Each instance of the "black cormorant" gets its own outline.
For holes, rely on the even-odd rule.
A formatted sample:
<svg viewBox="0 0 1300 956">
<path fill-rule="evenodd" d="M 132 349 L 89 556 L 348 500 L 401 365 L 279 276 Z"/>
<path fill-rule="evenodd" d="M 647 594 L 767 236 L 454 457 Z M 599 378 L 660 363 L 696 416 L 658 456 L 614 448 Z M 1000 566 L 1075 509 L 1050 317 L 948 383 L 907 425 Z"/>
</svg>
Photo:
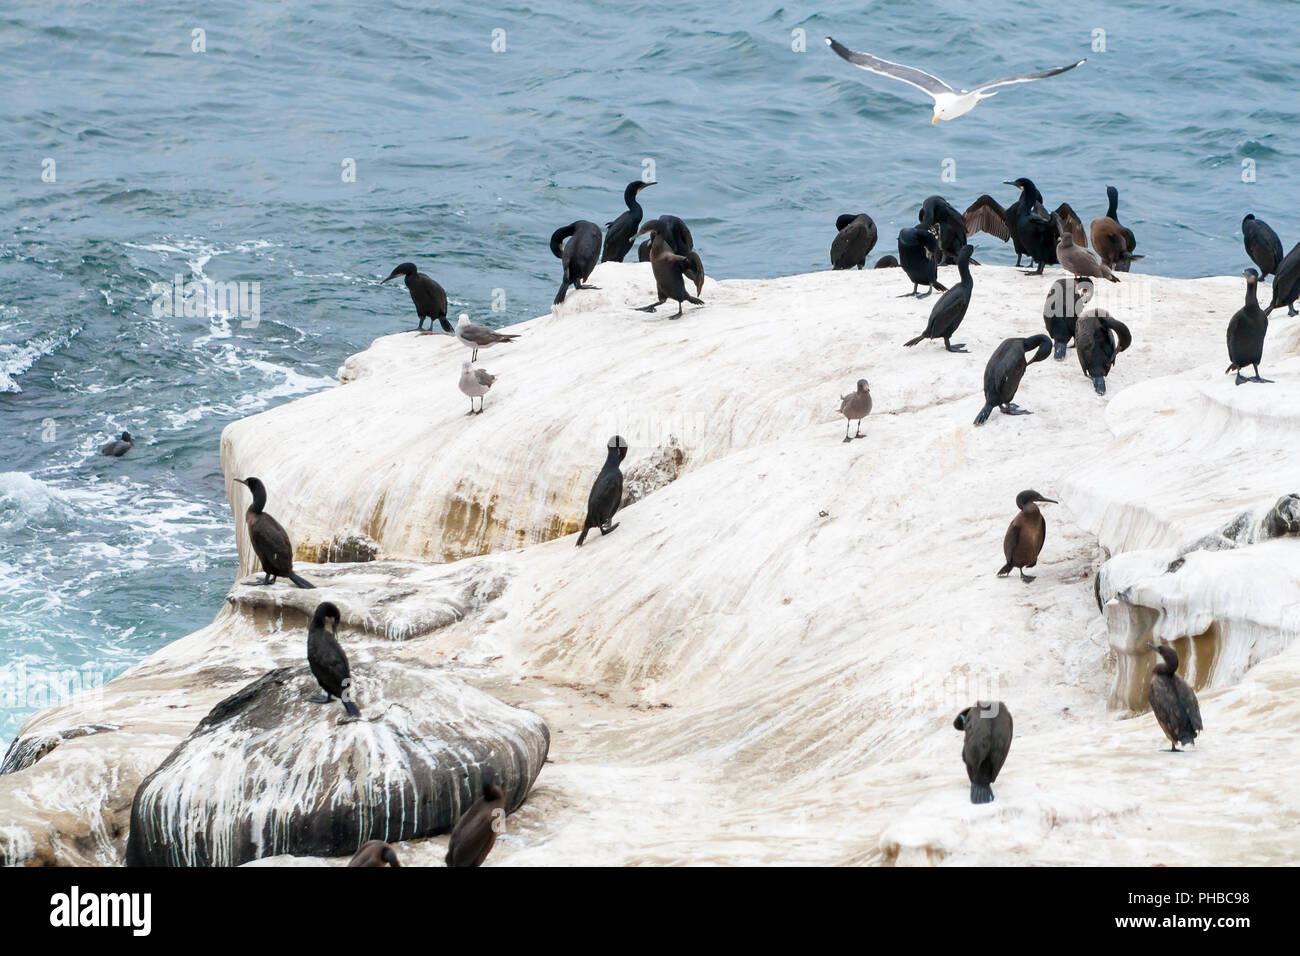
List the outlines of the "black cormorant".
<svg viewBox="0 0 1300 956">
<path fill-rule="evenodd" d="M 129 432 L 123 431 L 119 438 L 102 446 L 99 453 L 104 456 L 116 457 L 120 457 L 133 447 L 133 440 Z"/>
<path fill-rule="evenodd" d="M 1054 358 L 1059 361 L 1065 358 L 1069 341 L 1075 336 L 1076 322 L 1082 306 L 1093 298 L 1094 285 L 1090 278 L 1063 277 L 1054 281 L 1046 297 L 1043 314 L 1045 327 L 1055 345 Z"/>
<path fill-rule="evenodd" d="M 633 238 L 637 232 L 643 217 L 643 210 L 637 199 L 639 191 L 657 183 L 638 180 L 628 183 L 624 192 L 624 199 L 627 209 L 614 220 L 608 223 L 601 261 L 623 262 L 632 245 Z"/>
<path fill-rule="evenodd" d="M 1269 383 L 1273 380 L 1262 379 L 1258 368 L 1268 327 L 1268 316 L 1258 305 L 1257 294 L 1258 273 L 1253 269 L 1247 269 L 1244 274 L 1247 282 L 1244 306 L 1232 316 L 1227 329 L 1227 344 L 1230 363 L 1224 373 L 1236 371 L 1235 385 L 1247 382 Z M 1255 372 L 1254 377 L 1248 379 L 1243 377 L 1240 370 L 1253 365 Z"/>
<path fill-rule="evenodd" d="M 293 549 L 285 529 L 270 515 L 263 510 L 268 497 L 264 484 L 256 476 L 245 479 L 233 479 L 248 488 L 254 499 L 246 511 L 245 520 L 253 549 L 261 564 L 264 574 L 262 585 L 273 584 L 276 577 L 288 577 L 297 587 L 310 589 L 315 586 L 293 572 Z"/>
<path fill-rule="evenodd" d="M 651 263 L 657 289 L 658 300 L 645 307 L 640 307 L 639 311 L 654 312 L 657 307 L 671 298 L 679 303 L 678 312 L 669 318 L 675 319 L 681 316 L 684 301 L 703 306 L 704 302 L 686 291 L 684 277 L 687 269 L 698 263 L 698 256 L 692 257 L 673 252 L 665 237 L 666 225 L 656 218 L 647 222 L 638 234 L 647 233 L 651 234 Z M 697 286 L 702 285 L 702 266 Z"/>
<path fill-rule="evenodd" d="M 967 244 L 961 250 L 957 260 L 961 280 L 946 291 L 933 306 L 925 332 L 903 344 L 908 348 L 925 339 L 943 338 L 945 349 L 951 352 L 966 352 L 962 343 L 952 344 L 950 339 L 962 322 L 970 304 L 973 287 L 973 280 L 968 266 L 974 250 L 973 246 Z"/>
<path fill-rule="evenodd" d="M 837 234 L 831 245 L 830 258 L 833 270 L 842 270 L 854 268 L 862 269 L 865 265 L 867 256 L 877 243 L 877 229 L 869 214 L 841 214 L 836 221 Z"/>
<path fill-rule="evenodd" d="M 340 620 L 340 611 L 332 602 L 322 602 L 316 609 L 308 631 L 307 656 L 310 670 L 324 693 L 308 699 L 314 703 L 327 703 L 337 697 L 350 717 L 360 717 L 360 712 L 353 699 L 353 686 L 348 659 L 337 639 L 337 630 Z"/>
<path fill-rule="evenodd" d="M 985 804 L 994 800 L 991 784 L 996 780 L 1009 752 L 1013 734 L 1013 722 L 1008 708 L 1000 701 L 980 701 L 960 713 L 954 720 L 954 728 L 964 732 L 963 758 L 970 782 L 970 799 L 972 804 Z"/>
<path fill-rule="evenodd" d="M 929 230 L 918 226 L 901 229 L 898 238 L 899 261 L 908 278 L 914 283 L 913 291 L 902 296 L 910 295 L 923 298 L 931 294 L 932 290 L 947 291 L 947 287 L 937 281 L 939 250 L 937 237 Z M 917 292 L 919 285 L 927 285 L 927 292 L 923 294 Z"/>
<path fill-rule="evenodd" d="M 1204 730 L 1198 702 L 1195 693 L 1185 680 L 1176 674 L 1179 663 L 1178 653 L 1169 645 L 1148 643 L 1148 647 L 1157 651 L 1160 659 L 1155 666 L 1149 691 L 1149 702 L 1159 725 L 1171 743 L 1170 751 L 1177 752 L 1179 744 L 1194 744 L 1198 732 Z"/>
<path fill-rule="evenodd" d="M 550 238 L 550 248 L 553 254 L 563 262 L 563 278 L 553 304 L 559 304 L 564 301 L 568 287 L 572 285 L 574 289 L 593 289 L 597 287 L 584 284 L 594 270 L 599 260 L 601 249 L 601 236 L 599 228 L 595 223 L 579 220 L 555 231 Z"/>
<path fill-rule="evenodd" d="M 1106 388 L 1105 378 L 1113 366 L 1116 354 L 1125 350 L 1131 345 L 1132 339 L 1130 331 L 1126 325 L 1110 316 L 1106 311 L 1095 308 L 1077 319 L 1075 338 L 1078 360 L 1083 371 L 1091 379 L 1098 394 L 1105 394 Z"/>
<path fill-rule="evenodd" d="M 481 794 L 459 819 L 452 830 L 445 860 L 448 867 L 480 867 L 493 848 L 498 832 L 504 829 L 505 807 L 505 797 L 502 788 L 497 784 L 494 769 L 489 765 L 483 771 Z"/>
<path fill-rule="evenodd" d="M 1021 408 L 1012 401 L 1028 365 L 1045 360 L 1052 351 L 1053 343 L 1048 336 L 1040 334 L 1024 338 L 1010 338 L 1003 341 L 991 355 L 984 373 L 984 391 L 986 403 L 974 421 L 977 426 L 984 424 L 994 407 L 999 407 L 1002 412 L 1009 415 L 1032 414 L 1029 410 Z M 1037 347 L 1037 351 L 1033 358 L 1026 360 L 1026 354 Z"/>
<path fill-rule="evenodd" d="M 1295 304 L 1300 295 L 1300 242 L 1298 242 L 1286 256 L 1276 270 L 1272 287 L 1272 297 L 1266 313 L 1284 305 L 1288 307 L 1288 316 L 1295 316 L 1297 312 Z"/>
<path fill-rule="evenodd" d="M 400 868 L 400 863 L 394 849 L 388 844 L 381 840 L 370 840 L 361 847 L 348 863 L 348 867 L 382 867 L 386 865 L 395 868 Z"/>
<path fill-rule="evenodd" d="M 1263 279 L 1276 271 L 1283 258 L 1283 251 L 1280 239 L 1271 227 L 1265 222 L 1256 218 L 1252 213 L 1244 217 L 1241 228 L 1245 248 L 1250 258 L 1260 268 L 1259 278 Z"/>
<path fill-rule="evenodd" d="M 447 319 L 448 309 L 448 301 L 444 289 L 435 281 L 425 274 L 418 272 L 414 263 L 406 262 L 398 265 L 386 279 L 382 280 L 381 285 L 400 275 L 404 276 L 404 280 L 417 311 L 419 322 L 416 330 L 422 330 L 425 317 L 430 319 L 432 331 L 434 319 L 438 321 L 446 332 L 452 332 L 452 327 Z"/>
<path fill-rule="evenodd" d="M 628 452 L 627 440 L 616 434 L 607 441 L 607 458 L 591 489 L 583 527 L 575 546 L 582 546 L 590 529 L 599 528 L 603 537 L 618 527 L 618 523 L 611 523 L 622 501 L 623 481 L 620 465 Z"/>
</svg>

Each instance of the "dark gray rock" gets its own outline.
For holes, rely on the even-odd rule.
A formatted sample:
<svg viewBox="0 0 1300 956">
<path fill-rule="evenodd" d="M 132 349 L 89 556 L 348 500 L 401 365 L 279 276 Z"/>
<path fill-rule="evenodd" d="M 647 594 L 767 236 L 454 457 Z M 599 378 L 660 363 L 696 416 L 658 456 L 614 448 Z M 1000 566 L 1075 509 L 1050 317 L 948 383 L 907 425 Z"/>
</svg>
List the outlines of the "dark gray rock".
<svg viewBox="0 0 1300 956">
<path fill-rule="evenodd" d="M 1290 535 L 1300 535 L 1300 495 L 1293 494 L 1282 496 L 1265 517 L 1263 524 L 1264 537 L 1273 538 Z"/>
</svg>

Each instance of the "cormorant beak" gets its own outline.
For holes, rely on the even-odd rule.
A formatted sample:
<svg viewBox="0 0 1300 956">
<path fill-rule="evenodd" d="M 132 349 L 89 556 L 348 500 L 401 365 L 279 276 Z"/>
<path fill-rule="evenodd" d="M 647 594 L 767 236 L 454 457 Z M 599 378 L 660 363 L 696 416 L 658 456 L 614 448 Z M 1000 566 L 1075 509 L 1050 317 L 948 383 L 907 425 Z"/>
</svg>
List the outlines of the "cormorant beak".
<svg viewBox="0 0 1300 956">
<path fill-rule="evenodd" d="M 1023 187 L 1013 181 L 1003 181 L 1003 184 L 1015 186 L 1023 191 Z"/>
<path fill-rule="evenodd" d="M 657 181 L 652 181 L 643 184 L 641 188 L 646 188 L 657 184 Z"/>
<path fill-rule="evenodd" d="M 1042 497 L 1035 499 L 1039 502 L 1048 503 L 1060 503 L 1056 500 Z"/>
<path fill-rule="evenodd" d="M 385 279 L 380 282 L 383 284 L 400 274 L 398 273 L 394 273 Z"/>
<path fill-rule="evenodd" d="M 245 485 L 247 488 L 248 483 L 245 479 L 241 479 L 235 478 L 234 481 L 241 484 Z"/>
<path fill-rule="evenodd" d="M 1147 642 L 1145 646 L 1153 650 L 1158 650 L 1158 647 L 1155 643 Z"/>
</svg>

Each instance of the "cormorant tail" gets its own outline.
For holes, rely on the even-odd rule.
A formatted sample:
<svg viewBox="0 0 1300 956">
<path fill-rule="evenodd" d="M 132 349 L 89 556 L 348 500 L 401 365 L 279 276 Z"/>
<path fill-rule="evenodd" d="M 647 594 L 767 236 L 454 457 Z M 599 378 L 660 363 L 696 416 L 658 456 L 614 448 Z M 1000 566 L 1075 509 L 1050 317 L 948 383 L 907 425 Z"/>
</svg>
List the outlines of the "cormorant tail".
<svg viewBox="0 0 1300 956">
<path fill-rule="evenodd" d="M 942 284 L 936 281 L 937 282 L 932 283 L 933 287 L 941 292 L 945 292 L 948 291 L 948 288 Z"/>
<path fill-rule="evenodd" d="M 309 589 L 314 589 L 314 585 L 294 572 L 291 572 L 287 575 L 292 582 L 300 588 Z"/>
<path fill-rule="evenodd" d="M 439 321 L 444 331 L 450 334 L 454 334 L 454 328 L 446 317 L 439 317 L 438 321 Z"/>
<path fill-rule="evenodd" d="M 1001 577 L 1004 576 L 1009 575 L 1012 569 L 1012 564 L 1008 562 L 997 572 L 997 576 Z"/>
<path fill-rule="evenodd" d="M 565 299 L 567 293 L 567 289 L 570 283 L 567 271 L 561 283 L 558 291 L 553 301 L 553 304 L 561 304 Z"/>
<path fill-rule="evenodd" d="M 356 718 L 356 717 L 360 717 L 360 712 L 358 707 L 351 701 L 344 700 L 343 705 L 348 716 Z"/>
<path fill-rule="evenodd" d="M 914 346 L 923 340 L 925 336 L 923 332 L 922 334 L 904 343 L 904 347 L 910 347 Z"/>
<path fill-rule="evenodd" d="M 586 527 L 584 527 L 577 540 L 576 545 L 578 547 L 582 546 L 588 533 L 590 529 L 590 525 Z"/>
<path fill-rule="evenodd" d="M 988 419 L 993 408 L 993 404 L 988 402 L 974 420 L 974 425 L 979 426 L 983 425 Z"/>
<path fill-rule="evenodd" d="M 385 847 L 381 854 L 381 859 L 391 866 L 400 868 L 400 864 L 396 855 L 391 847 Z"/>
<path fill-rule="evenodd" d="M 986 783 L 971 782 L 970 799 L 972 804 L 984 804 L 994 802 L 994 796 L 990 786 Z"/>
</svg>

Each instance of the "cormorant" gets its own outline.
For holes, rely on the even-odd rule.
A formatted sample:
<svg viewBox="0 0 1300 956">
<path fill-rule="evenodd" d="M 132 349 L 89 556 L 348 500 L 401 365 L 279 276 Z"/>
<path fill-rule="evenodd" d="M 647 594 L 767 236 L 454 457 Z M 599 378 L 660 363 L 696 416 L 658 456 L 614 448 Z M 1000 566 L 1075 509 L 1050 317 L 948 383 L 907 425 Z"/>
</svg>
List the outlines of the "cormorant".
<svg viewBox="0 0 1300 956">
<path fill-rule="evenodd" d="M 900 266 L 898 259 L 891 255 L 885 255 L 876 261 L 874 269 L 897 268 Z"/>
<path fill-rule="evenodd" d="M 663 215 L 656 218 L 661 223 L 664 242 L 673 253 L 684 257 L 687 261 L 681 265 L 684 277 L 695 283 L 697 297 L 701 293 L 705 274 L 701 259 L 693 246 L 693 237 L 685 222 L 677 216 Z M 651 261 L 650 252 L 653 238 L 642 245 L 646 248 L 646 255 L 642 261 Z M 646 231 L 644 226 L 640 232 Z"/>
<path fill-rule="evenodd" d="M 633 237 L 637 232 L 643 217 L 643 210 L 637 199 L 640 191 L 657 183 L 638 180 L 628 183 L 624 192 L 624 201 L 628 209 L 607 225 L 601 261 L 609 261 L 622 262 L 632 246 Z"/>
<path fill-rule="evenodd" d="M 1045 360 L 1052 351 L 1053 342 L 1047 335 L 1039 334 L 1030 337 L 1005 339 L 995 350 L 987 363 L 984 375 L 984 391 L 986 403 L 974 421 L 977 426 L 984 424 L 995 406 L 1008 415 L 1032 414 L 1029 410 L 1021 408 L 1012 401 L 1028 365 Z M 1037 348 L 1037 352 L 1033 358 L 1026 360 L 1026 353 Z"/>
<path fill-rule="evenodd" d="M 1004 538 L 1004 556 L 1007 562 L 997 573 L 997 577 L 1006 577 L 1014 567 L 1018 569 L 1023 582 L 1028 583 L 1034 581 L 1036 577 L 1026 575 L 1024 569 L 1035 567 L 1045 540 L 1046 524 L 1037 503 L 1059 503 L 1042 496 L 1034 490 L 1025 490 L 1017 495 L 1016 502 L 1019 512 L 1010 524 Z"/>
<path fill-rule="evenodd" d="M 1295 304 L 1300 295 L 1300 242 L 1298 242 L 1286 256 L 1276 270 L 1272 287 L 1272 298 L 1266 314 L 1284 305 L 1288 306 L 1288 316 L 1297 315 Z"/>
<path fill-rule="evenodd" d="M 353 685 L 347 656 L 337 641 L 337 630 L 340 620 L 340 611 L 332 602 L 322 602 L 316 609 L 308 631 L 307 648 L 307 658 L 311 672 L 325 693 L 309 698 L 309 702 L 326 704 L 337 696 L 349 717 L 360 717 L 360 712 L 353 700 Z"/>
<path fill-rule="evenodd" d="M 481 349 L 489 348 L 499 343 L 507 343 L 519 338 L 518 334 L 499 333 L 485 326 L 470 321 L 467 314 L 463 313 L 459 316 L 455 331 L 455 337 L 464 345 L 472 350 L 471 362 L 477 361 L 477 352 Z"/>
<path fill-rule="evenodd" d="M 702 300 L 686 292 L 684 277 L 687 268 L 693 265 L 691 257 L 671 251 L 666 236 L 666 226 L 660 219 L 654 219 L 645 223 L 638 234 L 647 233 L 651 234 L 651 264 L 657 287 L 657 301 L 645 307 L 640 307 L 638 311 L 651 312 L 670 298 L 679 302 L 678 312 L 670 318 L 675 319 L 682 315 L 683 300 L 698 305 L 705 304 Z M 702 266 L 696 288 L 702 284 Z M 697 255 L 694 262 L 699 263 Z"/>
<path fill-rule="evenodd" d="M 1127 349 L 1132 344 L 1131 332 L 1125 324 L 1113 318 L 1105 310 L 1093 309 L 1077 319 L 1075 339 L 1077 356 L 1082 370 L 1091 379 L 1098 394 L 1105 394 L 1106 388 L 1105 378 L 1113 366 L 1116 354 Z"/>
<path fill-rule="evenodd" d="M 1258 366 L 1261 358 L 1268 325 L 1268 316 L 1259 306 L 1257 298 L 1257 287 L 1258 273 L 1253 269 L 1247 269 L 1244 274 L 1247 282 L 1244 306 L 1232 316 L 1227 329 L 1227 344 L 1230 363 L 1224 373 L 1236 371 L 1235 385 L 1249 382 L 1269 383 L 1273 381 L 1261 378 Z M 1248 366 L 1254 366 L 1255 376 L 1248 379 L 1243 377 L 1240 370 Z"/>
<path fill-rule="evenodd" d="M 915 284 L 912 293 L 904 294 L 922 298 L 928 296 L 935 289 L 946 293 L 947 287 L 937 281 L 939 249 L 937 239 L 930 230 L 919 227 L 902 228 L 898 236 L 899 261 L 907 276 Z M 920 294 L 916 291 L 920 285 L 925 285 L 929 288 L 926 293 Z"/>
<path fill-rule="evenodd" d="M 1169 645 L 1148 643 L 1147 647 L 1157 651 L 1160 659 L 1156 664 L 1149 689 L 1149 703 L 1160 727 L 1171 743 L 1171 752 L 1177 752 L 1179 744 L 1194 744 L 1198 732 L 1204 730 L 1196 694 L 1187 682 L 1176 673 L 1179 663 L 1178 653 Z"/>
<path fill-rule="evenodd" d="M 855 391 L 843 396 L 839 412 L 846 418 L 846 434 L 843 441 L 847 443 L 856 438 L 864 438 L 860 431 L 861 420 L 869 414 L 872 408 L 872 400 L 869 388 L 869 382 L 865 379 L 859 379 Z M 853 436 L 849 436 L 848 432 L 849 422 L 857 420 L 857 433 Z"/>
<path fill-rule="evenodd" d="M 832 243 L 830 254 L 832 269 L 841 270 L 855 268 L 864 269 L 867 256 L 877 243 L 877 229 L 869 214 L 842 214 L 836 220 L 837 235 Z"/>
<path fill-rule="evenodd" d="M 1000 701 L 991 702 L 981 701 L 959 713 L 954 721 L 954 728 L 964 732 L 963 758 L 970 782 L 970 799 L 973 804 L 990 803 L 995 799 L 990 786 L 997 778 L 1008 754 L 1013 735 L 1013 722 L 1008 708 Z"/>
<path fill-rule="evenodd" d="M 554 231 L 550 239 L 550 249 L 556 257 L 563 260 L 563 279 L 553 303 L 558 305 L 564 301 L 568 287 L 572 285 L 574 289 L 593 289 L 598 288 L 584 284 L 596 267 L 601 251 L 601 236 L 599 228 L 595 223 L 580 220 Z"/>
<path fill-rule="evenodd" d="M 504 830 L 505 804 L 504 792 L 495 781 L 495 771 L 489 764 L 483 771 L 482 793 L 459 819 L 452 830 L 445 860 L 448 867 L 480 867 L 494 846 L 498 831 Z"/>
<path fill-rule="evenodd" d="M 102 446 L 99 453 L 104 456 L 116 457 L 120 457 L 133 447 L 133 440 L 129 432 L 123 431 L 118 439 L 110 442 Z"/>
<path fill-rule="evenodd" d="M 1057 225 L 1043 207 L 1042 195 L 1031 180 L 1023 177 L 1003 184 L 1016 186 L 1022 192 L 1017 201 L 1005 209 L 988 195 L 981 195 L 962 215 L 969 235 L 984 231 L 1004 241 L 1011 239 L 1017 255 L 1017 267 L 1021 265 L 1021 256 L 1030 256 L 1031 264 L 1038 262 L 1038 268 L 1030 274 L 1042 274 L 1044 264 L 1056 264 Z M 1068 226 L 1077 245 L 1086 248 L 1087 239 L 1080 221 L 1068 203 L 1062 203 L 1055 211 Z"/>
<path fill-rule="evenodd" d="M 1045 327 L 1055 344 L 1054 358 L 1059 361 L 1065 358 L 1069 341 L 1075 336 L 1076 322 L 1082 306 L 1092 299 L 1094 291 L 1093 281 L 1089 278 L 1064 277 L 1054 281 L 1046 297 L 1043 314 Z"/>
<path fill-rule="evenodd" d="M 942 338 L 946 350 L 953 352 L 966 352 L 963 344 L 952 345 L 950 339 L 962 322 L 969 306 L 973 288 L 973 280 L 968 266 L 975 247 L 967 243 L 961 250 L 957 260 L 961 280 L 946 291 L 933 306 L 925 332 L 903 344 L 907 347 L 912 347 L 924 339 Z"/>
<path fill-rule="evenodd" d="M 1283 251 L 1280 239 L 1271 227 L 1262 220 L 1257 219 L 1252 213 L 1244 217 L 1241 227 L 1245 248 L 1250 258 L 1260 269 L 1259 278 L 1263 279 L 1275 272 L 1283 258 Z"/>
<path fill-rule="evenodd" d="M 618 523 L 611 523 L 622 501 L 623 479 L 620 466 L 628 450 L 627 440 L 616 434 L 607 441 L 607 458 L 591 489 L 583 527 L 575 546 L 582 546 L 591 528 L 600 528 L 603 537 L 618 528 Z"/>
<path fill-rule="evenodd" d="M 253 549 L 261 564 L 264 574 L 262 585 L 271 585 L 278 576 L 287 577 L 300 588 L 312 589 L 314 585 L 293 572 L 293 549 L 286 532 L 276 519 L 264 511 L 267 495 L 265 487 L 261 480 L 255 477 L 244 479 L 233 479 L 238 483 L 245 485 L 253 495 L 253 501 L 246 511 L 245 520 Z"/>
<path fill-rule="evenodd" d="M 348 863 L 348 867 L 382 867 L 387 865 L 393 868 L 400 868 L 400 863 L 394 849 L 388 844 L 381 840 L 370 840 L 361 847 Z"/>
<path fill-rule="evenodd" d="M 961 214 L 941 196 L 934 195 L 927 198 L 923 203 L 918 217 L 920 225 L 937 233 L 940 252 L 940 264 L 952 264 L 956 261 L 967 242 L 967 232 L 965 222 Z"/>
<path fill-rule="evenodd" d="M 434 320 L 438 321 L 446 332 L 453 332 L 452 327 L 446 318 L 448 313 L 448 303 L 446 294 L 443 288 L 426 274 L 418 272 L 414 263 L 406 262 L 398 265 L 387 278 L 380 283 L 383 284 L 400 275 L 405 277 L 404 281 L 417 311 L 419 322 L 416 330 L 423 330 L 423 320 L 429 317 L 432 331 Z"/>
<path fill-rule="evenodd" d="M 483 409 L 483 397 L 494 383 L 497 378 L 485 370 L 474 368 L 470 362 L 464 362 L 462 366 L 462 371 L 459 382 L 459 389 L 471 399 L 471 410 L 469 414 L 475 414 L 474 401 L 475 396 L 479 398 L 479 406 L 477 413 L 481 414 Z"/>
<path fill-rule="evenodd" d="M 1131 262 L 1145 258 L 1141 255 L 1132 255 L 1136 242 L 1133 232 L 1119 223 L 1117 216 L 1118 194 L 1116 187 L 1108 185 L 1106 189 L 1108 200 L 1108 208 L 1106 216 L 1092 220 L 1089 230 L 1093 248 L 1102 264 L 1117 272 L 1129 272 Z"/>
<path fill-rule="evenodd" d="M 1120 281 L 1107 266 L 1102 263 L 1087 249 L 1075 244 L 1075 237 L 1058 214 L 1053 213 L 1052 218 L 1057 228 L 1058 236 L 1056 247 L 1056 257 L 1062 267 L 1069 273 L 1077 277 L 1090 277 L 1103 278 L 1116 283 Z"/>
</svg>

